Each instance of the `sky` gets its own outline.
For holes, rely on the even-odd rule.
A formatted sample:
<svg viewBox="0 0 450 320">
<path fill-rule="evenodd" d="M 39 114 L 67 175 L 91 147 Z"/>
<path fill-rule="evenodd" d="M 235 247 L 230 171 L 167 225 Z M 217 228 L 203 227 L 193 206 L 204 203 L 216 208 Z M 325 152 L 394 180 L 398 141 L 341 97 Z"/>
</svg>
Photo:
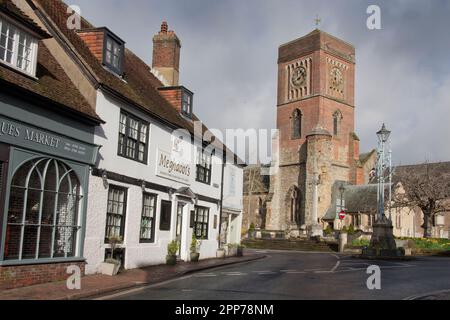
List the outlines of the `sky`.
<svg viewBox="0 0 450 320">
<path fill-rule="evenodd" d="M 161 22 L 165 19 L 182 41 L 180 83 L 195 93 L 194 112 L 211 128 L 271 129 L 276 127 L 277 67 L 278 46 L 305 35 L 314 29 L 317 14 L 321 19 L 320 29 L 353 44 L 356 48 L 356 132 L 361 140 L 361 152 L 370 151 L 377 146 L 376 133 L 384 122 L 392 132 L 393 160 L 395 164 L 410 164 L 427 162 L 450 161 L 450 0 L 390 0 L 386 1 L 342 0 L 314 1 L 292 0 L 65 0 L 70 5 L 78 5 L 83 16 L 96 26 L 106 26 L 126 41 L 126 46 L 151 66 L 153 35 L 159 31 Z M 366 23 L 369 16 L 366 11 L 369 5 L 378 5 L 381 10 L 381 30 L 368 30 Z"/>
</svg>

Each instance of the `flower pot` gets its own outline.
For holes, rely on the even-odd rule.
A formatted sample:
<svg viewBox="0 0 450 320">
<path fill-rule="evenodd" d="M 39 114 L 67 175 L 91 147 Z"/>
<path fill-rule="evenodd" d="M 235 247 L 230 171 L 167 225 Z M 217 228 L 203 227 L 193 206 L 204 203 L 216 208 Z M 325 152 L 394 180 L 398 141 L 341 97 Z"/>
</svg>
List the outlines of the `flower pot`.
<svg viewBox="0 0 450 320">
<path fill-rule="evenodd" d="M 120 267 L 120 264 L 111 263 L 103 262 L 100 266 L 100 273 L 104 275 L 113 276 L 117 275 L 119 271 Z"/>
<path fill-rule="evenodd" d="M 172 265 L 170 266 L 176 265 L 177 261 L 177 256 L 175 255 L 167 255 L 166 258 L 166 264 L 168 265 Z"/>
<path fill-rule="evenodd" d="M 216 253 L 217 258 L 225 258 L 225 250 L 223 249 L 218 249 Z"/>
<path fill-rule="evenodd" d="M 191 253 L 190 256 L 190 261 L 193 262 L 197 262 L 199 261 L 200 253 Z"/>
</svg>

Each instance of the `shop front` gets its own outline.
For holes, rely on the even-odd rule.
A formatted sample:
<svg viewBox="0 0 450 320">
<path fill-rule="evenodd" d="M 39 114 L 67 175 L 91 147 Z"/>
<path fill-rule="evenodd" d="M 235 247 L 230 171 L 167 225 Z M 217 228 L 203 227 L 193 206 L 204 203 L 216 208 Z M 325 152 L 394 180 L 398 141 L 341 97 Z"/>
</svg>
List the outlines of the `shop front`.
<svg viewBox="0 0 450 320">
<path fill-rule="evenodd" d="M 69 265 L 77 265 L 84 269 L 83 247 L 85 224 L 86 199 L 90 169 L 95 163 L 99 148 L 88 140 L 82 141 L 75 137 L 76 131 L 85 129 L 69 120 L 59 124 L 55 131 L 51 130 L 52 121 L 48 121 L 45 129 L 20 121 L 15 118 L 0 114 L 0 191 L 1 196 L 0 209 L 0 287 L 14 287 L 63 279 L 67 278 L 66 269 Z M 15 111 L 11 105 L 2 111 Z"/>
</svg>

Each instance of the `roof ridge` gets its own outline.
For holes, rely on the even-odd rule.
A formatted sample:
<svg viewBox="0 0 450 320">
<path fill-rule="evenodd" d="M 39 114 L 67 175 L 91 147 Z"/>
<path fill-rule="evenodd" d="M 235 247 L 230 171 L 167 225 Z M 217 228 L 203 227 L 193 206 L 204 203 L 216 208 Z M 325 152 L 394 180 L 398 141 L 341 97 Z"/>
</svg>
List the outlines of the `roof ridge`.
<svg viewBox="0 0 450 320">
<path fill-rule="evenodd" d="M 33 0 L 40 4 L 48 17 L 57 28 L 64 36 L 64 41 L 73 46 L 76 52 L 92 71 L 99 85 L 109 90 L 120 98 L 124 99 L 142 109 L 150 115 L 173 127 L 186 129 L 192 134 L 196 134 L 193 122 L 186 119 L 159 93 L 158 88 L 164 87 L 164 83 L 152 72 L 152 68 L 129 48 L 125 48 L 124 73 L 123 79 L 121 79 L 104 68 L 101 63 L 92 53 L 85 43 L 74 30 L 68 30 L 65 23 L 64 17 L 68 6 L 61 0 Z M 81 31 L 85 28 L 97 28 L 82 16 L 83 23 Z M 202 134 L 208 129 L 202 121 Z M 222 148 L 227 148 L 225 144 L 221 141 Z M 216 141 L 220 141 L 216 136 Z"/>
</svg>

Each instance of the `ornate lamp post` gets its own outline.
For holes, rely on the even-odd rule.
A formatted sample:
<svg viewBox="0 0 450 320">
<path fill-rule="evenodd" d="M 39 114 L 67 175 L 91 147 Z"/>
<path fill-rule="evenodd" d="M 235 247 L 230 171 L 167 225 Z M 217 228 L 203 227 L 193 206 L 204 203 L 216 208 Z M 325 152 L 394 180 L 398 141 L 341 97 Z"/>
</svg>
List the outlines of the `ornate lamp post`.
<svg viewBox="0 0 450 320">
<path fill-rule="evenodd" d="M 386 146 L 388 142 L 392 131 L 387 130 L 385 124 L 383 124 L 382 129 L 377 134 L 379 140 L 377 166 L 376 172 L 378 193 L 378 205 L 377 203 L 378 218 L 373 227 L 373 232 L 369 248 L 363 249 L 363 256 L 382 256 L 397 257 L 403 255 L 404 253 L 397 249 L 395 239 L 393 233 L 393 228 L 390 214 L 387 218 L 385 212 L 385 197 L 386 171 L 388 170 L 388 176 L 389 190 L 391 190 L 392 182 L 392 168 L 391 151 L 386 152 Z M 391 201 L 391 191 L 389 191 L 389 211 L 390 213 Z"/>
<path fill-rule="evenodd" d="M 386 153 L 385 149 L 386 145 L 389 140 L 392 131 L 387 130 L 385 124 L 383 124 L 382 128 L 377 134 L 379 142 L 378 151 L 377 168 L 378 194 L 378 219 L 383 220 L 385 217 L 385 177 L 386 169 L 390 170 L 389 171 L 389 180 L 391 180 L 391 152 Z M 389 181 L 389 185 L 392 183 Z"/>
</svg>

